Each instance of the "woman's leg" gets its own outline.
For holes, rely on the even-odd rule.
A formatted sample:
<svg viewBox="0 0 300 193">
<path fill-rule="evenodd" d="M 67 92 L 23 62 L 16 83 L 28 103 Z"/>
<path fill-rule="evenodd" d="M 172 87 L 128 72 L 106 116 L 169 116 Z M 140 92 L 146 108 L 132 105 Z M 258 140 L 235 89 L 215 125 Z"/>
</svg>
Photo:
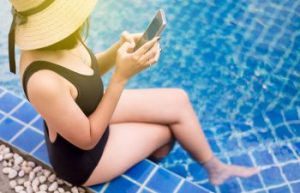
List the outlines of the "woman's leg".
<svg viewBox="0 0 300 193">
<path fill-rule="evenodd" d="M 126 123 L 122 123 L 110 124 L 110 132 L 109 137 L 101 158 L 98 164 L 87 181 L 85 182 L 84 186 L 88 186 L 109 181 L 118 176 L 122 174 L 127 170 L 137 163 L 144 159 L 157 149 L 169 143 L 172 139 L 172 135 L 170 131 L 167 126 L 163 125 L 147 123 L 141 123 L 130 122 Z"/>
<path fill-rule="evenodd" d="M 193 110 L 187 94 L 184 90 L 175 88 L 153 88 L 149 89 L 124 89 L 111 120 L 111 123 L 138 122 L 144 122 L 168 125 L 178 142 L 198 161 L 202 163 L 210 159 L 213 154 L 202 130 L 200 124 L 194 111 Z"/>
<path fill-rule="evenodd" d="M 167 125 L 166 129 L 170 129 L 172 133 L 178 141 L 192 156 L 194 158 L 206 168 L 210 177 L 210 181 L 214 184 L 220 184 L 230 176 L 234 175 L 246 177 L 258 172 L 258 170 L 232 166 L 230 167 L 220 162 L 215 158 L 202 130 L 199 122 L 190 102 L 187 94 L 184 90 L 175 88 L 154 88 L 152 89 L 125 89 L 122 94 L 111 119 L 111 124 L 133 122 L 138 122 L 156 124 Z"/>
</svg>

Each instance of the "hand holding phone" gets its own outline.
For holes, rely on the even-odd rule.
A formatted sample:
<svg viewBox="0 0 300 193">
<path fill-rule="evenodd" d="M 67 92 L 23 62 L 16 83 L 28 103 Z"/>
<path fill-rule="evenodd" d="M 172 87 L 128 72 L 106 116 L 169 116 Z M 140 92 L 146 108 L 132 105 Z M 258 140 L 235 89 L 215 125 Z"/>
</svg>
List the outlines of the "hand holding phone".
<svg viewBox="0 0 300 193">
<path fill-rule="evenodd" d="M 137 43 L 134 49 L 134 51 L 135 51 L 141 47 L 144 44 L 148 41 L 155 37 L 155 36 L 159 36 L 165 28 L 165 27 L 167 23 L 164 11 L 161 9 L 159 9 L 149 25 L 148 26 L 146 30 L 143 34 L 141 38 Z"/>
</svg>

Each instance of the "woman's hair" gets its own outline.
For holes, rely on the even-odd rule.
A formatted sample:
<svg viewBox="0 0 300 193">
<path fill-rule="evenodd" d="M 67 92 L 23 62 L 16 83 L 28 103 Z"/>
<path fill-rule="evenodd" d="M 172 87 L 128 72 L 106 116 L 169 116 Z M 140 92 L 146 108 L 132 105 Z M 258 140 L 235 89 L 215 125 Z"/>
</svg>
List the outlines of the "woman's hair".
<svg viewBox="0 0 300 193">
<path fill-rule="evenodd" d="M 85 21 L 77 30 L 67 37 L 62 40 L 51 45 L 46 47 L 43 47 L 35 50 L 45 51 L 50 50 L 52 51 L 57 50 L 61 50 L 66 49 L 68 50 L 74 48 L 77 44 L 79 40 L 82 40 L 82 34 L 85 33 L 85 40 L 87 39 L 89 32 L 90 21 L 89 16 Z"/>
</svg>

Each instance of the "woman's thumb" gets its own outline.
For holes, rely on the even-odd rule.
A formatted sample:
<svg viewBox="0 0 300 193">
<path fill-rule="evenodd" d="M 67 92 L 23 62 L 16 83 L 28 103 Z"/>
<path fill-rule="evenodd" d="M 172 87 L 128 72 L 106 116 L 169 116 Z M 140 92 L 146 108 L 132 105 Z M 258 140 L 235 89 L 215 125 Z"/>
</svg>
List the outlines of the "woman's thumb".
<svg viewBox="0 0 300 193">
<path fill-rule="evenodd" d="M 128 50 L 132 50 L 134 48 L 134 44 L 128 43 L 130 42 L 127 42 L 123 43 L 123 44 L 120 48 L 121 51 L 123 52 L 127 52 Z"/>
</svg>

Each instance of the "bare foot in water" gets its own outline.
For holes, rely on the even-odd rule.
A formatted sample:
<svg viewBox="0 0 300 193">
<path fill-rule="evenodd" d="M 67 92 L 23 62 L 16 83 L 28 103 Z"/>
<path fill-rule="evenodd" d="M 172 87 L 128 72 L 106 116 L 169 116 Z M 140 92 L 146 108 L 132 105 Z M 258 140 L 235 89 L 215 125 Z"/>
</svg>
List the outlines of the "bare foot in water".
<svg viewBox="0 0 300 193">
<path fill-rule="evenodd" d="M 234 165 L 229 165 L 225 164 L 220 161 L 215 157 L 214 157 L 204 163 L 203 165 L 206 170 L 207 170 L 209 177 L 210 182 L 214 185 L 219 185 L 223 183 L 226 180 L 231 177 L 245 177 L 243 178 L 249 177 L 259 172 L 260 170 L 259 168 L 255 167 L 246 167 Z"/>
</svg>

